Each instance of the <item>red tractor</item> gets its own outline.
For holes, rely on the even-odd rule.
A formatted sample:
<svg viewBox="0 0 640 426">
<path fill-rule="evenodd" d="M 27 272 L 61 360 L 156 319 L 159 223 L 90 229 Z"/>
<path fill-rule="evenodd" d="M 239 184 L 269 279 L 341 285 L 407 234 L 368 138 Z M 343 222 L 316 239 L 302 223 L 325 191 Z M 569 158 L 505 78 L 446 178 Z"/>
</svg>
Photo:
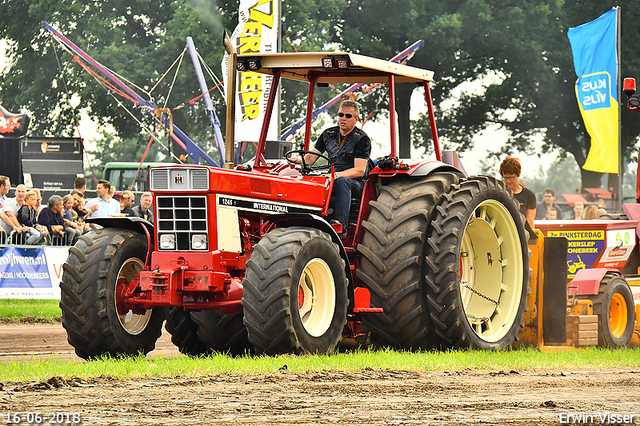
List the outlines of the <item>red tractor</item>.
<svg viewBox="0 0 640 426">
<path fill-rule="evenodd" d="M 135 218 L 94 219 L 103 228 L 83 236 L 70 250 L 61 285 L 62 322 L 79 357 L 145 353 L 153 349 L 163 323 L 182 353 L 194 355 L 217 351 L 232 353 L 331 353 L 344 338 L 371 339 L 372 344 L 402 349 L 461 348 L 506 349 L 517 339 L 527 304 L 530 277 L 528 238 L 522 215 L 504 183 L 491 177 L 468 177 L 459 169 L 442 161 L 429 86 L 433 72 L 354 54 L 332 53 L 290 53 L 236 56 L 240 68 L 274 76 L 254 164 L 228 169 L 184 164 L 151 168 L 149 175 L 154 199 L 154 224 Z M 361 199 L 354 201 L 345 240 L 340 225 L 330 224 L 333 177 L 305 164 L 295 177 L 280 173 L 289 168 L 286 161 L 267 162 L 264 157 L 267 129 L 281 79 L 289 79 L 308 84 L 308 109 L 303 149 L 287 155 L 309 151 L 315 88 L 342 82 L 388 85 L 391 147 L 370 172 Z M 428 103 L 436 160 L 399 160 L 396 150 L 395 84 L 411 82 L 424 88 Z"/>
</svg>

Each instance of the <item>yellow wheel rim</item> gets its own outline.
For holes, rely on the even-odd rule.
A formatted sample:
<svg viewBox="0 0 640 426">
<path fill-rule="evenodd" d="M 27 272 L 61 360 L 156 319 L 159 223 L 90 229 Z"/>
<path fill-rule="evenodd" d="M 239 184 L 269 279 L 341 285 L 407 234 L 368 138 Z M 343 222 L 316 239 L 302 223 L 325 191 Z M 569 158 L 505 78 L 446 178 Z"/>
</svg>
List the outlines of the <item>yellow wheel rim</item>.
<svg viewBox="0 0 640 426">
<path fill-rule="evenodd" d="M 624 296 L 620 293 L 615 293 L 612 298 L 609 307 L 609 325 L 611 333 L 614 337 L 619 338 L 623 335 L 627 327 L 627 317 L 628 315 L 626 302 Z"/>
<path fill-rule="evenodd" d="M 306 331 L 313 337 L 320 337 L 330 328 L 336 307 L 335 286 L 333 275 L 329 266 L 322 259 L 316 258 L 308 262 L 301 275 L 298 287 L 298 311 L 303 325 Z"/>
<path fill-rule="evenodd" d="M 504 205 L 495 200 L 486 200 L 478 206 L 469 220 L 465 229 L 461 245 L 460 260 L 460 294 L 468 323 L 477 335 L 486 342 L 496 342 L 503 338 L 511 329 L 518 314 L 521 301 L 524 271 L 522 250 L 517 227 L 510 213 Z"/>
</svg>

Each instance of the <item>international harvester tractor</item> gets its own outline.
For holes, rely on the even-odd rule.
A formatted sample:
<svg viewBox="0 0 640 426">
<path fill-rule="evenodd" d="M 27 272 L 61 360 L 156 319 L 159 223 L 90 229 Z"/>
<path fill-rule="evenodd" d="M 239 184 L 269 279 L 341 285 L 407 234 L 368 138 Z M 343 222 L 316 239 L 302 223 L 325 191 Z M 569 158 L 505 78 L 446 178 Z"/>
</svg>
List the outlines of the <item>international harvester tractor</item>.
<svg viewBox="0 0 640 426">
<path fill-rule="evenodd" d="M 163 323 L 182 353 L 196 355 L 217 351 L 233 354 L 332 353 L 340 342 L 371 340 L 374 345 L 409 350 L 440 348 L 509 349 L 520 333 L 529 293 L 530 253 L 523 215 L 503 182 L 492 177 L 468 177 L 456 164 L 457 156 L 443 163 L 438 139 L 430 90 L 433 72 L 354 54 L 332 52 L 237 55 L 237 70 L 274 76 L 254 162 L 231 169 L 185 164 L 150 168 L 149 181 L 153 193 L 154 223 L 135 218 L 93 219 L 101 228 L 84 235 L 70 251 L 61 283 L 62 323 L 79 357 L 146 353 L 153 350 Z M 292 176 L 286 161 L 267 162 L 263 155 L 268 127 L 277 98 L 279 82 L 287 78 L 309 86 L 304 148 L 286 154 L 300 156 L 310 149 L 315 89 L 339 83 L 359 83 L 388 86 L 390 148 L 370 171 L 361 197 L 353 201 L 348 230 L 331 223 L 330 195 L 334 182 L 331 158 L 322 166 L 305 164 Z M 395 88 L 399 83 L 422 86 L 426 96 L 436 159 L 428 160 L 399 160 L 396 137 Z"/>
</svg>

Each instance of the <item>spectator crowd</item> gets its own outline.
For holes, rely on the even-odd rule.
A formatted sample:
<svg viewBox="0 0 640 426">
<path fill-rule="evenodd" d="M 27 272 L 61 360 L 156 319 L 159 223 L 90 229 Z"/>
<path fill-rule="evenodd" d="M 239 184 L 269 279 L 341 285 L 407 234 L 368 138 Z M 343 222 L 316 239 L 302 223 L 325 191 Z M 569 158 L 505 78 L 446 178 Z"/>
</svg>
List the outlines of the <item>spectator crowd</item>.
<svg viewBox="0 0 640 426">
<path fill-rule="evenodd" d="M 151 207 L 153 198 L 151 193 L 145 193 L 141 196 L 139 204 L 135 205 L 135 193 L 124 190 L 119 202 L 113 197 L 115 188 L 111 186 L 109 181 L 103 180 L 98 181 L 96 192 L 97 198 L 85 199 L 86 180 L 83 176 L 75 179 L 74 188 L 69 194 L 62 196 L 55 194 L 49 197 L 47 203 L 43 206 L 41 192 L 37 189 L 28 190 L 22 183 L 15 188 L 15 197 L 11 198 L 7 197 L 11 188 L 10 178 L 0 175 L 0 244 L 31 244 L 74 245 L 77 239 L 92 228 L 98 228 L 99 224 L 87 223 L 86 218 L 131 217 L 141 217 L 153 223 L 153 215 Z"/>
</svg>

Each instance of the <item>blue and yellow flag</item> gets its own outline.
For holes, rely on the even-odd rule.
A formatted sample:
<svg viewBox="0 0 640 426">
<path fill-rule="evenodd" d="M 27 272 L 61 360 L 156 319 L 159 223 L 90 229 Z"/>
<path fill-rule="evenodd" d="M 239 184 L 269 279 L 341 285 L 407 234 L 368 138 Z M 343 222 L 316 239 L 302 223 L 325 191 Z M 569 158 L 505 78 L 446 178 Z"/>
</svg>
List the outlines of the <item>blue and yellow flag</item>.
<svg viewBox="0 0 640 426">
<path fill-rule="evenodd" d="M 619 165 L 619 117 L 617 69 L 617 9 L 613 8 L 595 20 L 577 27 L 569 29 L 567 34 L 571 45 L 575 71 L 578 77 L 576 84 L 576 94 L 580 110 L 587 130 L 591 137 L 591 148 L 582 169 L 603 173 L 618 173 Z"/>
</svg>

